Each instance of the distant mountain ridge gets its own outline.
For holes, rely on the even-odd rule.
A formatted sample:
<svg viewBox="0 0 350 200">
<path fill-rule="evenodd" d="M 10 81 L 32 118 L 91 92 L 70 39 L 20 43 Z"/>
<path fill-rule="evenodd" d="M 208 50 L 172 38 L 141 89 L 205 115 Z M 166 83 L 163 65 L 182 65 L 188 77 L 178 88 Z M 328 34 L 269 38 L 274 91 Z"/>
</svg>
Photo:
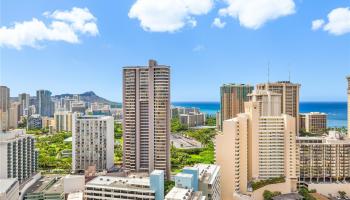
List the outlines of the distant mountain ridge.
<svg viewBox="0 0 350 200">
<path fill-rule="evenodd" d="M 121 103 L 114 102 L 106 99 L 97 95 L 92 91 L 88 91 L 81 94 L 78 94 L 81 100 L 88 103 L 93 103 L 95 102 L 107 104 L 111 105 L 111 107 L 121 107 Z M 51 97 L 55 98 L 59 98 L 58 99 L 66 97 L 71 97 L 76 94 L 71 94 L 67 93 L 65 94 L 55 95 Z"/>
<path fill-rule="evenodd" d="M 88 103 L 93 103 L 95 102 L 107 104 L 114 108 L 118 107 L 119 108 L 121 107 L 121 103 L 114 102 L 106 99 L 97 95 L 92 91 L 88 91 L 81 94 L 78 94 L 81 100 Z M 54 99 L 60 99 L 66 97 L 71 97 L 77 94 L 71 94 L 67 93 L 65 94 L 55 95 L 51 97 Z M 14 101 L 18 101 L 18 97 L 11 97 L 11 101 L 14 102 Z M 29 98 L 33 99 L 34 98 L 35 100 L 35 96 L 32 96 Z"/>
</svg>

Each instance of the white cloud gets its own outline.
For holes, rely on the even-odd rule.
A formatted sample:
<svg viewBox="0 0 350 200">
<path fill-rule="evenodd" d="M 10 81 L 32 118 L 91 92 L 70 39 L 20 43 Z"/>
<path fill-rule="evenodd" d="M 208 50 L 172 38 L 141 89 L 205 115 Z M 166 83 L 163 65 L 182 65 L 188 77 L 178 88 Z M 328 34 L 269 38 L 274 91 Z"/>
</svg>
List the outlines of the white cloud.
<svg viewBox="0 0 350 200">
<path fill-rule="evenodd" d="M 198 45 L 194 47 L 193 50 L 195 52 L 197 52 L 205 50 L 205 46 L 203 45 Z"/>
<path fill-rule="evenodd" d="M 188 25 L 195 27 L 197 23 L 195 16 L 207 14 L 212 8 L 215 0 L 149 0 L 137 0 L 132 6 L 128 14 L 129 18 L 136 19 L 140 20 L 140 25 L 144 30 L 154 32 L 174 32 Z"/>
<path fill-rule="evenodd" d="M 337 8 L 331 11 L 328 15 L 328 22 L 323 26 L 323 30 L 329 32 L 330 34 L 337 35 L 342 35 L 348 33 L 350 33 L 350 8 L 348 7 L 346 8 Z"/>
<path fill-rule="evenodd" d="M 224 28 L 226 24 L 226 22 L 222 22 L 220 18 L 215 18 L 212 24 L 214 26 L 220 28 Z"/>
<path fill-rule="evenodd" d="M 321 19 L 317 19 L 317 20 L 312 21 L 312 30 L 317 30 L 323 27 L 323 26 L 325 22 L 325 21 Z"/>
<path fill-rule="evenodd" d="M 63 11 L 45 12 L 43 15 L 53 20 L 48 24 L 43 23 L 45 22 L 38 20 L 36 17 L 29 21 L 17 22 L 14 23 L 14 26 L 10 27 L 4 26 L 0 28 L 0 47 L 7 46 L 5 47 L 20 49 L 24 46 L 28 46 L 36 48 L 40 47 L 41 42 L 46 41 L 62 41 L 70 43 L 80 43 L 79 34 L 87 34 L 95 37 L 98 33 L 98 29 L 96 23 L 96 19 L 90 12 L 87 8 L 78 8 L 74 7 L 71 11 Z"/>
<path fill-rule="evenodd" d="M 257 29 L 263 26 L 267 22 L 271 20 L 275 20 L 275 19 L 295 13 L 295 4 L 293 0 L 225 0 L 229 7 L 218 10 L 221 16 L 230 16 L 234 18 L 239 20 L 240 24 L 246 28 Z"/>
</svg>

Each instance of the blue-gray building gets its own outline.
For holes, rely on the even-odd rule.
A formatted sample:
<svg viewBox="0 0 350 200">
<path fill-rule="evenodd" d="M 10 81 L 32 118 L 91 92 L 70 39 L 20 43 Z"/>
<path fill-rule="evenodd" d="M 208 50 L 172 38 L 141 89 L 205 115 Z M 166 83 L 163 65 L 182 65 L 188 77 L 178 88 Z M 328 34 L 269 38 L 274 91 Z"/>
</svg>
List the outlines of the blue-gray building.
<svg viewBox="0 0 350 200">
<path fill-rule="evenodd" d="M 36 113 L 42 116 L 45 116 L 52 117 L 54 113 L 54 103 L 51 98 L 51 92 L 47 90 L 38 90 L 36 94 Z"/>
</svg>

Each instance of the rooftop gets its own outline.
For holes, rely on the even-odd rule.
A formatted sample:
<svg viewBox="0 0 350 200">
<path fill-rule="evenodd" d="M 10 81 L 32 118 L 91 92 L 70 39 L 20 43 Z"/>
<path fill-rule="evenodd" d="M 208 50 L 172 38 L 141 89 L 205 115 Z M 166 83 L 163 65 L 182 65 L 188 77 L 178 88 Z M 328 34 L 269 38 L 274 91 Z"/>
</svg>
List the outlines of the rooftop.
<svg viewBox="0 0 350 200">
<path fill-rule="evenodd" d="M 220 170 L 220 166 L 211 164 L 197 164 L 193 167 L 196 168 L 197 168 L 199 172 L 199 179 L 202 180 L 203 180 L 208 183 L 211 184 L 214 182 L 215 178 L 219 172 Z"/>
<path fill-rule="evenodd" d="M 12 130 L 7 132 L 0 132 L 0 143 L 3 142 L 5 142 L 17 139 L 18 138 L 31 137 L 33 136 L 27 135 L 26 136 L 26 131 L 23 129 L 14 129 L 16 130 Z"/>
<path fill-rule="evenodd" d="M 86 186 L 94 186 L 100 185 L 112 187 L 117 188 L 143 188 L 148 189 L 150 185 L 150 179 L 147 177 L 121 177 L 103 176 L 99 176 L 95 178 L 87 183 Z"/>
<path fill-rule="evenodd" d="M 63 179 L 61 176 L 53 175 L 51 176 L 44 176 L 40 179 L 33 185 L 29 188 L 27 192 L 28 194 L 33 193 L 50 193 L 48 194 L 57 193 L 63 193 Z"/>
<path fill-rule="evenodd" d="M 83 200 L 83 192 L 75 192 L 77 193 L 72 193 L 68 194 L 67 200 Z"/>
<path fill-rule="evenodd" d="M 112 118 L 111 116 L 96 115 L 85 115 L 83 116 L 77 116 L 77 119 L 87 119 L 87 120 L 91 119 L 95 119 L 100 120 Z"/>
<path fill-rule="evenodd" d="M 175 187 L 173 188 L 172 188 L 170 192 L 165 196 L 165 200 L 200 200 L 202 199 L 202 195 L 201 192 L 194 192 L 193 190 L 189 189 L 179 188 Z"/>
<path fill-rule="evenodd" d="M 11 178 L 7 179 L 0 179 L 0 185 L 1 185 L 0 189 L 0 193 L 6 193 L 8 190 L 9 189 L 17 182 L 17 179 L 15 178 Z"/>
<path fill-rule="evenodd" d="M 329 144 L 350 144 L 350 138 L 348 138 L 340 133 L 336 131 L 329 131 L 329 133 L 327 136 L 323 136 L 305 137 L 297 137 L 297 141 L 304 143 L 310 143 Z"/>
<path fill-rule="evenodd" d="M 272 198 L 274 200 L 299 200 L 303 199 L 303 197 L 297 193 L 291 193 L 287 194 L 283 194 Z"/>
</svg>

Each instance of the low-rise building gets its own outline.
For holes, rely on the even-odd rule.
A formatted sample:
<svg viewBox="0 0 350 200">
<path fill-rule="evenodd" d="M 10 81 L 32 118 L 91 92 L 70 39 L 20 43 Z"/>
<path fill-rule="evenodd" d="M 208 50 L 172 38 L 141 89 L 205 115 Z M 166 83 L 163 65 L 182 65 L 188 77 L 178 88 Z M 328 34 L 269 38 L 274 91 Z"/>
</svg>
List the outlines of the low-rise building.
<svg viewBox="0 0 350 200">
<path fill-rule="evenodd" d="M 19 184 L 17 179 L 15 178 L 12 178 L 8 179 L 0 179 L 0 200 L 18 200 L 19 198 Z"/>
<path fill-rule="evenodd" d="M 162 171 L 156 170 L 151 173 L 150 177 L 139 177 L 135 176 L 123 177 L 99 176 L 88 182 L 85 186 L 84 197 L 88 200 L 121 199 L 129 199 L 160 200 L 164 200 L 164 172 Z"/>
<path fill-rule="evenodd" d="M 174 177 L 175 181 L 175 187 L 179 188 L 188 189 L 192 189 L 196 192 L 199 191 L 209 200 L 221 200 L 221 196 L 220 173 L 220 166 L 216 165 L 206 164 L 197 164 L 192 167 L 185 167 L 181 173 L 179 173 Z"/>
<path fill-rule="evenodd" d="M 172 188 L 170 192 L 165 196 L 165 200 L 206 200 L 206 197 L 202 195 L 202 192 L 198 191 L 197 192 L 192 189 L 188 189 L 175 187 L 173 188 Z"/>
<path fill-rule="evenodd" d="M 184 126 L 190 128 L 190 127 L 203 126 L 205 125 L 206 117 L 204 113 L 190 113 L 188 114 L 181 114 L 179 115 L 180 123 Z"/>
<path fill-rule="evenodd" d="M 63 178 L 59 176 L 44 176 L 28 189 L 24 197 L 24 200 L 64 200 L 64 195 Z"/>
<path fill-rule="evenodd" d="M 65 194 L 79 192 L 84 190 L 85 184 L 85 176 L 83 175 L 66 175 L 63 179 L 64 192 Z"/>
<path fill-rule="evenodd" d="M 206 118 L 206 114 L 201 112 L 200 111 L 198 108 L 178 107 L 175 107 L 171 108 L 171 117 L 179 119 L 180 123 L 184 126 L 190 128 L 190 127 L 203 126 L 205 125 Z"/>
</svg>

